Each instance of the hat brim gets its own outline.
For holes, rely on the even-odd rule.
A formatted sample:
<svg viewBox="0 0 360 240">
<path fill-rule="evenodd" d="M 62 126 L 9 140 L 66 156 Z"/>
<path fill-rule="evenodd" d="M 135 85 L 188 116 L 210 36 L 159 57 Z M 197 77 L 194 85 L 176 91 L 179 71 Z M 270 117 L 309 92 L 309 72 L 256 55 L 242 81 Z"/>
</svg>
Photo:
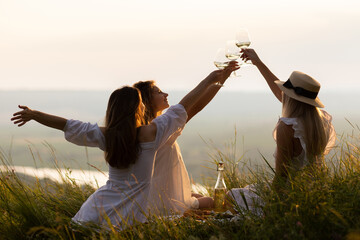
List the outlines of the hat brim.
<svg viewBox="0 0 360 240">
<path fill-rule="evenodd" d="M 324 108 L 324 106 L 318 97 L 315 98 L 317 99 L 312 99 L 296 94 L 294 90 L 293 89 L 289 89 L 283 86 L 283 85 L 285 82 L 284 81 L 276 80 L 275 83 L 284 93 L 285 94 L 290 97 L 301 102 L 303 102 L 310 105 L 321 108 Z"/>
</svg>

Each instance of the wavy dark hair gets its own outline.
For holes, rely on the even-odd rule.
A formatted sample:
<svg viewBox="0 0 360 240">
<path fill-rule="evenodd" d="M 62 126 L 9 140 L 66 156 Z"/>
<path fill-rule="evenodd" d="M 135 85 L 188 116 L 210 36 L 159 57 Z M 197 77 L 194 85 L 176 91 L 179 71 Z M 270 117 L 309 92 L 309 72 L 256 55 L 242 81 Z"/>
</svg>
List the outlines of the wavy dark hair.
<svg viewBox="0 0 360 240">
<path fill-rule="evenodd" d="M 149 124 L 156 116 L 156 112 L 154 112 L 153 107 L 151 100 L 152 98 L 152 94 L 153 86 L 155 85 L 155 81 L 151 80 L 147 81 L 139 81 L 132 86 L 140 90 L 142 99 L 143 104 L 144 102 L 145 107 L 145 111 L 144 116 L 145 124 Z"/>
<path fill-rule="evenodd" d="M 116 168 L 128 168 L 130 164 L 135 163 L 138 157 L 139 152 L 138 127 L 142 125 L 143 121 L 143 114 L 140 106 L 142 103 L 140 91 L 137 88 L 126 86 L 114 91 L 109 98 L 105 122 L 105 137 L 106 145 L 105 158 L 109 165 Z"/>
</svg>

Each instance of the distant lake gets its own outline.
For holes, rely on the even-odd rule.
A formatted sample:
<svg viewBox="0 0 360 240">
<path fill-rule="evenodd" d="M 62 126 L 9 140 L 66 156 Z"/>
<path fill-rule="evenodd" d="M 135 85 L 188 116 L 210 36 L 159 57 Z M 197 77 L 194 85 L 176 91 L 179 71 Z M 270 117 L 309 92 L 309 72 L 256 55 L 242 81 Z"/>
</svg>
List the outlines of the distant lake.
<svg viewBox="0 0 360 240">
<path fill-rule="evenodd" d="M 108 171 L 103 158 L 103 154 L 100 150 L 81 147 L 66 142 L 63 136 L 63 132 L 44 127 L 37 123 L 31 122 L 20 128 L 17 127 L 10 122 L 11 115 L 18 110 L 17 104 L 27 105 L 33 109 L 64 117 L 103 124 L 106 106 L 110 91 L 0 91 L 0 147 L 7 160 L 14 165 L 23 166 L 52 167 L 55 163 L 75 169 L 94 170 L 89 164 L 93 165 L 102 170 Z M 232 92 L 221 89 L 219 93 L 208 106 L 188 123 L 178 141 L 190 176 L 196 181 L 200 181 L 205 177 L 216 173 L 205 167 L 213 168 L 210 155 L 216 153 L 214 146 L 222 151 L 229 152 L 229 147 L 234 140 L 235 128 L 237 133 L 237 148 L 239 158 L 242 154 L 252 164 L 263 164 L 260 153 L 264 155 L 270 163 L 274 162 L 273 155 L 275 143 L 272 137 L 272 132 L 281 113 L 281 105 L 270 92 Z M 349 92 L 322 92 L 319 97 L 326 106 L 325 110 L 333 116 L 333 123 L 338 134 L 350 133 L 353 129 L 348 121 L 354 125 L 360 125 L 360 99 L 357 92 L 347 91 Z M 187 93 L 178 91 L 169 92 L 169 104 L 175 104 Z"/>
</svg>

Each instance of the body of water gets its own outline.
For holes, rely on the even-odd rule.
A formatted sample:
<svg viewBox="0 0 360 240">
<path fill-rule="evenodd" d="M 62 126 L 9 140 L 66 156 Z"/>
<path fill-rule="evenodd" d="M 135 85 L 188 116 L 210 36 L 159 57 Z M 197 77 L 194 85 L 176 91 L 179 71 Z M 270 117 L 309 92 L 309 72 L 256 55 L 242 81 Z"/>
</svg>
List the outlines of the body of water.
<svg viewBox="0 0 360 240">
<path fill-rule="evenodd" d="M 56 166 L 87 171 L 95 170 L 93 166 L 104 171 L 108 171 L 101 151 L 97 149 L 80 147 L 69 143 L 64 139 L 63 132 L 45 127 L 35 122 L 30 122 L 20 128 L 10 122 L 11 115 L 18 110 L 17 104 L 27 105 L 31 108 L 67 118 L 78 119 L 83 121 L 96 122 L 100 125 L 103 125 L 106 107 L 110 91 L 93 91 L 89 92 L 79 91 L 4 91 L 0 93 L 0 129 L 1 133 L 0 146 L 5 160 L 13 165 L 42 168 L 51 168 Z M 178 141 L 181 148 L 182 154 L 190 175 L 196 181 L 201 181 L 202 177 L 217 174 L 208 168 L 215 168 L 211 161 L 211 155 L 216 153 L 216 148 L 227 153 L 235 139 L 235 130 L 236 128 L 237 151 L 238 157 L 242 157 L 254 164 L 263 164 L 260 153 L 264 155 L 270 162 L 274 162 L 273 155 L 275 143 L 272 137 L 272 132 L 281 114 L 281 105 L 270 92 L 241 92 L 221 91 L 208 106 L 188 123 Z M 360 123 L 359 100 L 357 92 L 347 91 L 349 92 L 323 92 L 319 96 L 325 105 L 326 109 L 333 117 L 333 123 L 338 134 L 348 133 L 353 130 L 351 124 L 355 125 Z M 176 104 L 187 92 L 169 92 L 169 104 Z"/>
</svg>

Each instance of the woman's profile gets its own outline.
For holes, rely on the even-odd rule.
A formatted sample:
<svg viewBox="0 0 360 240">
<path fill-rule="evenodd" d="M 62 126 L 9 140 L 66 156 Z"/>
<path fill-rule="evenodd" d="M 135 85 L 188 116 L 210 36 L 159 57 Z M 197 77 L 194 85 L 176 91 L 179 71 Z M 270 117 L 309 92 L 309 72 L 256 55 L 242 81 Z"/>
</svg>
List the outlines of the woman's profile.
<svg viewBox="0 0 360 240">
<path fill-rule="evenodd" d="M 192 208 L 208 208 L 213 206 L 213 199 L 209 197 L 203 197 L 203 195 L 191 193 L 191 185 L 187 170 L 183 160 L 179 145 L 176 140 L 181 134 L 183 128 L 181 128 L 168 139 L 159 149 L 157 153 L 155 162 L 152 193 L 153 195 L 152 199 L 157 199 L 154 204 L 156 204 L 158 209 L 166 212 L 169 211 L 182 212 L 187 209 Z M 145 123 L 148 124 L 163 113 L 161 112 L 170 106 L 167 100 L 168 94 L 161 91 L 154 81 L 141 81 L 132 85 L 140 90 L 142 96 L 142 100 L 145 106 Z M 224 77 L 218 84 L 210 86 L 194 104 L 189 110 L 186 122 L 188 122 L 210 102 L 223 85 L 226 79 Z"/>
</svg>

